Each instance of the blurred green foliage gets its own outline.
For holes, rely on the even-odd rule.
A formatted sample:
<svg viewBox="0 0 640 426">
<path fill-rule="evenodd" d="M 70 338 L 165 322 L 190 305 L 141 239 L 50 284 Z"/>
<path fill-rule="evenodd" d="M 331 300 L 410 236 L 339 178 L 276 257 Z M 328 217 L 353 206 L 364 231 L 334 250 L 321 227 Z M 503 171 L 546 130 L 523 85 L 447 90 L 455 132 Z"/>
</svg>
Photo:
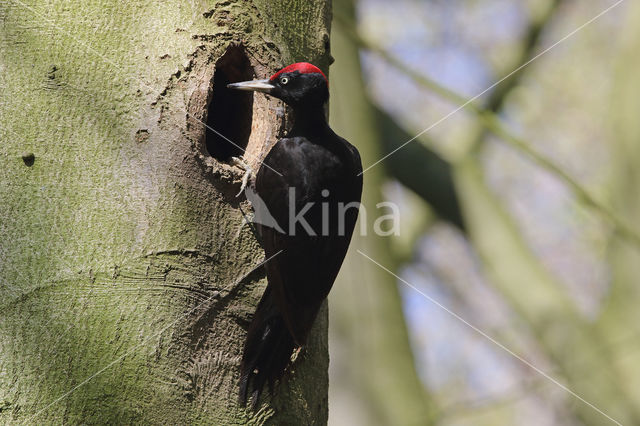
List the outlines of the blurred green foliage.
<svg viewBox="0 0 640 426">
<path fill-rule="evenodd" d="M 640 368 L 635 360 L 640 340 L 637 281 L 640 250 L 637 188 L 640 128 L 637 118 L 640 84 L 635 65 L 640 36 L 640 6 L 627 2 L 507 1 L 498 0 L 401 2 L 359 0 L 357 25 L 339 0 L 334 7 L 334 32 L 347 37 L 333 41 L 359 47 L 368 104 L 335 122 L 342 133 L 366 126 L 375 137 L 357 139 L 356 144 L 374 144 L 379 156 L 364 164 L 378 188 L 399 182 L 401 195 L 381 193 L 403 204 L 402 214 L 407 223 L 422 223 L 422 228 L 404 228 L 415 235 L 384 244 L 370 256 L 461 317 L 453 317 L 370 261 L 351 259 L 346 287 L 366 269 L 368 297 L 393 280 L 400 289 L 410 339 L 402 344 L 415 354 L 415 366 L 427 393 L 423 398 L 408 398 L 402 402 L 430 408 L 423 418 L 411 418 L 411 423 L 449 425 L 640 424 Z M 371 379 L 353 386 L 342 378 L 332 400 L 331 423 L 344 424 L 345 415 L 362 423 L 408 424 L 398 418 L 384 416 L 398 400 L 380 395 L 407 395 L 402 383 Z M 358 332 L 345 332 L 340 309 L 371 310 L 367 297 L 353 291 L 340 293 L 331 337 L 343 356 L 332 358 L 333 371 L 369 369 L 361 374 L 384 377 L 389 372 L 357 362 L 361 355 L 349 343 L 384 339 L 383 332 L 362 332 L 370 324 L 358 318 Z M 442 221 L 432 220 L 416 203 L 403 200 L 418 196 Z M 349 59 L 339 55 L 352 51 L 341 47 L 334 55 L 338 64 Z M 397 344 L 376 348 L 393 354 L 401 350 Z M 332 73 L 332 82 L 348 77 L 343 72 Z M 394 318 L 386 318 L 385 329 L 393 329 Z M 415 215 L 429 218 L 417 222 Z M 334 99 L 332 109 L 342 104 Z"/>
</svg>

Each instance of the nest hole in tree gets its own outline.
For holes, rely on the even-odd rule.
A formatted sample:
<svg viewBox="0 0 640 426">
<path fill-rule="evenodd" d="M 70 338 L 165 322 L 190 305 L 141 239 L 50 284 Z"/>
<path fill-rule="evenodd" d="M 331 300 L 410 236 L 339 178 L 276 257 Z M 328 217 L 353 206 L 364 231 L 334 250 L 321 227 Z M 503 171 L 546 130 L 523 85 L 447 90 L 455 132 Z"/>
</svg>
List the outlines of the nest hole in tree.
<svg viewBox="0 0 640 426">
<path fill-rule="evenodd" d="M 207 152 L 217 160 L 226 162 L 233 156 L 241 156 L 247 147 L 252 125 L 253 105 L 253 93 L 235 90 L 227 88 L 226 84 L 253 79 L 254 72 L 249 60 L 243 48 L 237 45 L 231 45 L 216 63 L 213 79 L 213 89 L 207 111 L 207 124 L 205 140 Z"/>
</svg>

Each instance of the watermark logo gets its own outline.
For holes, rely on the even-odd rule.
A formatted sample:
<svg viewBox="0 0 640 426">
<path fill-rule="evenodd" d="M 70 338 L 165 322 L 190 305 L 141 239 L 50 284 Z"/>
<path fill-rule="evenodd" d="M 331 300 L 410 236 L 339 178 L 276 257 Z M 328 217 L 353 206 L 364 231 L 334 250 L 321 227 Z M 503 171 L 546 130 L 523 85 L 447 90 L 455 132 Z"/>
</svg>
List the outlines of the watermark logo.
<svg viewBox="0 0 640 426">
<path fill-rule="evenodd" d="M 247 186 L 245 190 L 246 199 L 252 204 L 254 212 L 249 219 L 254 223 L 275 229 L 277 232 L 293 236 L 302 234 L 312 236 L 343 236 L 348 234 L 347 226 L 357 213 L 359 224 L 354 231 L 363 236 L 367 236 L 370 230 L 370 220 L 373 220 L 371 229 L 376 236 L 400 236 L 400 210 L 397 204 L 387 201 L 376 204 L 375 215 L 370 215 L 364 205 L 359 202 L 330 201 L 331 192 L 327 189 L 321 190 L 321 201 L 313 201 L 299 200 L 295 187 L 289 187 L 286 206 L 278 206 L 279 216 L 285 216 L 276 219 L 263 199 L 251 188 Z"/>
</svg>

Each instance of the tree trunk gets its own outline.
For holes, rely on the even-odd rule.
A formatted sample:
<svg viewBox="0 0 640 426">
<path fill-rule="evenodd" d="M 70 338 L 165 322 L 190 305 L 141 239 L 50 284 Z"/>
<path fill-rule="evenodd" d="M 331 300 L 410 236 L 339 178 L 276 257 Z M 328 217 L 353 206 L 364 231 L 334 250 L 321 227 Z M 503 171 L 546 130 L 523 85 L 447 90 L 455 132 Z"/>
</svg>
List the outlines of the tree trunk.
<svg viewBox="0 0 640 426">
<path fill-rule="evenodd" d="M 598 330 L 604 341 L 602 351 L 608 355 L 609 369 L 619 372 L 619 387 L 627 394 L 626 406 L 622 406 L 619 413 L 610 413 L 623 424 L 638 424 L 640 420 L 640 367 L 637 356 L 640 350 L 640 341 L 637 337 L 640 333 L 640 312 L 638 308 L 640 297 L 638 278 L 640 271 L 640 252 L 639 248 L 614 235 L 609 244 L 608 249 L 612 277 L 611 288 L 598 325 Z M 613 205 L 617 214 L 639 231 L 638 222 L 640 211 L 640 198 L 638 198 L 638 186 L 640 182 L 640 124 L 637 118 L 640 105 L 640 80 L 636 71 L 640 61 L 635 53 L 640 46 L 640 5 L 636 2 L 628 5 L 628 11 L 622 36 L 610 111 L 615 131 L 616 139 L 612 141 L 613 151 L 611 194 Z"/>
<path fill-rule="evenodd" d="M 327 419 L 327 367 L 326 308 L 320 315 L 306 351 L 297 361 L 293 372 L 256 413 L 237 406 L 238 366 L 246 329 L 266 283 L 259 265 L 265 255 L 242 218 L 238 193 L 242 171 L 229 165 L 230 156 L 243 154 L 254 168 L 287 124 L 281 103 L 261 95 L 231 96 L 226 89 L 226 82 L 267 76 L 285 64 L 307 59 L 327 71 L 330 1 L 246 2 L 218 1 L 205 8 L 201 2 L 34 2 L 34 6 L 17 1 L 0 3 L 0 158 L 0 311 L 0 423 L 217 424 L 325 424 Z M 233 144 L 204 127 L 204 122 L 230 139 Z"/>
<path fill-rule="evenodd" d="M 390 247 L 391 238 L 375 235 L 372 225 L 381 211 L 376 207 L 382 200 L 382 188 L 385 178 L 385 169 L 382 165 L 364 173 L 363 203 L 368 218 L 361 213 L 360 219 L 368 228 L 366 237 L 359 234 L 360 222 L 357 226 L 348 260 L 330 296 L 332 315 L 332 337 L 337 341 L 336 362 L 331 364 L 337 381 L 342 381 L 341 394 L 333 393 L 336 408 L 350 419 L 360 417 L 361 424 L 408 425 L 428 425 L 433 423 L 430 401 L 417 374 L 402 307 L 401 295 L 395 278 L 358 253 L 357 249 L 394 270 L 398 266 L 394 261 Z M 381 144 L 374 110 L 367 97 L 361 71 L 358 48 L 346 35 L 343 24 L 334 26 L 332 37 L 336 61 L 331 87 L 331 123 L 335 131 L 357 146 L 361 154 L 364 168 L 383 157 L 378 148 Z M 349 0 L 335 1 L 336 16 L 351 22 L 355 21 L 354 4 Z"/>
</svg>

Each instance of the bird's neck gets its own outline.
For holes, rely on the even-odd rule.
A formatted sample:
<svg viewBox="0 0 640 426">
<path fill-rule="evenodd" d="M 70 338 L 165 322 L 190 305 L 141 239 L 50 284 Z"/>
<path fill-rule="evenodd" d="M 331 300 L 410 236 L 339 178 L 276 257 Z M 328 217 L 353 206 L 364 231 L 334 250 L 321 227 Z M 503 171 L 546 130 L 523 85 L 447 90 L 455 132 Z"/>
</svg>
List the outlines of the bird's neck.
<svg viewBox="0 0 640 426">
<path fill-rule="evenodd" d="M 324 104 L 320 104 L 316 105 L 307 105 L 294 107 L 293 112 L 293 125 L 289 133 L 293 136 L 297 135 L 306 136 L 312 134 L 318 134 L 323 132 L 329 128 L 326 117 L 326 113 Z"/>
</svg>

